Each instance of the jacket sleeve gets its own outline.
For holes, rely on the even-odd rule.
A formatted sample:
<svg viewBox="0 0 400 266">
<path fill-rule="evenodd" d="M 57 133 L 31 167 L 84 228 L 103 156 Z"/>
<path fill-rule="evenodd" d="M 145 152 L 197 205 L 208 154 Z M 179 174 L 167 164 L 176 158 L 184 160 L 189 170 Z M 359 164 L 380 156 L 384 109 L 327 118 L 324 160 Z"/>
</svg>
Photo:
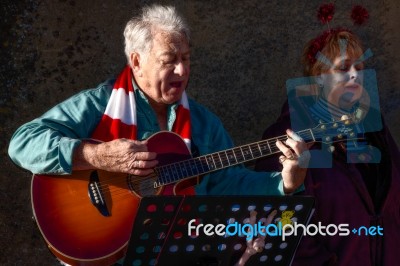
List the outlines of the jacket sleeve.
<svg viewBox="0 0 400 266">
<path fill-rule="evenodd" d="M 108 100 L 110 92 L 108 83 L 104 83 L 96 89 L 87 90 L 77 94 L 57 105 L 38 118 L 23 125 L 15 131 L 10 142 L 8 152 L 10 157 L 15 164 L 36 174 L 70 174 L 72 171 L 72 158 L 74 149 L 79 145 L 82 139 L 90 137 L 91 133 L 101 118 Z"/>
</svg>

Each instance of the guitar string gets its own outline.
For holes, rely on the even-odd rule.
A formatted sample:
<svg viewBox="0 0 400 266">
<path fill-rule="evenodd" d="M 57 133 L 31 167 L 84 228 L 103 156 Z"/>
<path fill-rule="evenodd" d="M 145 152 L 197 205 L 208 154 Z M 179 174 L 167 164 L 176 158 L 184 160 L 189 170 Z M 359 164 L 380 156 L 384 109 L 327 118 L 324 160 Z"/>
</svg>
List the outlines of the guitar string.
<svg viewBox="0 0 400 266">
<path fill-rule="evenodd" d="M 280 152 L 280 151 L 275 144 L 275 142 L 271 143 L 269 143 L 270 141 L 279 139 L 280 141 L 287 139 L 287 135 L 283 136 L 277 137 L 260 142 L 251 144 L 250 145 L 246 145 L 244 146 L 258 145 L 261 143 L 269 141 L 268 142 L 270 149 L 271 147 L 271 152 L 267 155 L 275 153 Z M 132 183 L 140 183 L 141 181 L 146 180 L 148 184 L 150 178 L 157 178 L 157 174 L 153 174 L 149 176 L 136 176 L 134 182 Z M 178 181 L 186 179 L 191 178 L 191 174 L 186 177 L 181 177 L 177 179 L 173 176 L 173 180 L 168 180 L 162 182 L 165 184 L 161 185 L 161 186 L 177 182 Z M 158 189 L 160 188 L 154 188 L 154 181 L 150 181 L 152 183 L 146 186 L 142 186 L 139 188 L 143 191 L 150 190 L 148 191 L 153 191 Z M 222 167 L 223 168 L 224 168 L 224 164 L 230 165 L 234 165 L 229 160 L 220 160 Z M 297 132 L 300 136 L 303 135 L 302 138 L 307 137 L 312 137 L 312 134 L 307 132 L 304 134 Z M 322 132 L 326 130 L 317 130 L 318 129 L 314 130 L 314 132 L 315 133 Z M 177 166 L 175 165 L 181 163 L 185 163 L 188 161 L 183 161 L 185 162 L 180 162 L 171 164 Z M 206 172 L 205 173 L 214 171 L 213 169 L 209 169 L 208 170 L 202 172 Z M 114 190 L 127 190 L 124 188 L 117 188 Z M 219 154 L 217 153 L 208 155 L 209 156 L 214 156 Z M 203 162 L 205 161 L 200 161 L 200 166 L 205 163 Z M 240 147 L 239 147 L 229 150 L 232 151 L 235 149 L 239 149 Z M 199 167 L 198 163 L 196 161 L 196 166 Z M 260 157 L 265 156 L 267 156 L 261 154 Z M 163 167 L 170 166 L 172 165 L 165 165 L 167 166 L 163 166 Z M 242 155 L 243 159 L 245 159 L 244 155 Z M 201 156 L 204 160 L 206 158 L 202 156 Z M 194 175 L 192 176 L 194 177 L 198 175 L 198 174 Z M 254 158 L 249 159 L 253 161 Z M 115 193 L 116 195 L 119 193 Z M 153 194 L 155 193 L 151 193 L 149 194 Z M 124 179 L 123 182 L 125 182 Z"/>
<path fill-rule="evenodd" d="M 226 156 L 226 160 L 222 160 L 220 156 L 224 151 L 227 156 L 228 151 L 232 152 L 233 156 L 236 156 L 235 151 L 236 150 L 243 152 L 242 147 L 249 147 L 250 150 L 252 145 L 257 145 L 260 150 L 260 144 L 268 144 L 270 152 L 267 154 L 260 153 L 257 158 L 267 156 L 275 153 L 279 153 L 280 151 L 275 144 L 278 139 L 282 141 L 288 139 L 287 135 L 277 137 L 257 142 L 247 145 L 240 146 L 235 148 L 210 154 L 171 164 L 157 167 L 156 169 L 162 170 L 174 166 L 176 171 L 176 164 L 185 164 L 191 161 L 199 160 L 200 165 L 196 161 L 195 164 L 197 169 L 201 165 L 203 172 L 198 170 L 199 173 L 195 175 L 188 175 L 177 179 L 174 175 L 171 180 L 163 180 L 163 184 L 159 186 L 161 187 L 165 185 L 174 183 L 178 181 L 191 178 L 203 174 L 215 171 L 220 169 L 225 168 L 224 163 L 225 163 L 229 166 L 239 164 L 236 157 L 235 158 L 236 162 L 232 164 L 228 157 Z M 311 143 L 318 140 L 314 137 L 326 132 L 326 128 L 321 127 L 317 127 L 296 132 L 301 137 L 305 139 L 309 138 Z M 145 181 L 149 183 L 149 179 L 153 178 L 164 179 L 155 173 L 147 176 L 135 176 L 135 181 L 130 183 L 139 183 Z M 215 167 L 216 164 L 213 157 L 217 155 L 222 167 L 215 169 L 209 169 L 208 163 L 203 161 L 207 158 L 211 156 Z M 141 191 L 148 190 L 152 191 L 160 189 L 158 188 L 160 187 L 154 188 L 154 181 L 150 181 L 152 183 L 147 186 L 140 186 Z M 121 190 L 121 194 L 130 194 L 130 190 L 123 188 L 115 188 L 112 190 L 116 191 Z M 108 187 L 107 178 L 99 183 L 101 187 L 106 188 Z M 239 163 L 255 159 L 252 153 L 252 149 L 250 151 L 252 158 L 247 160 L 243 153 L 241 153 L 244 160 Z M 129 174 L 123 174 L 123 183 L 127 183 L 126 178 Z M 342 123 L 345 121 L 333 121 L 330 125 L 337 122 Z M 207 163 L 208 170 L 204 170 L 203 164 L 205 167 Z M 339 140 L 340 142 L 347 139 Z M 158 184 L 162 184 L 160 180 Z M 276 140 L 272 143 L 269 143 L 274 140 Z M 138 191 L 134 190 L 137 194 Z M 188 174 L 187 170 L 185 174 Z"/>
<path fill-rule="evenodd" d="M 117 186 L 109 190 L 115 197 L 119 194 L 126 194 L 126 188 L 120 187 L 118 185 L 128 184 L 126 179 L 130 174 L 121 174 L 123 175 L 121 180 L 111 180 L 116 178 L 113 177 L 106 178 L 98 183 L 99 188 L 104 190 L 104 189 L 108 188 L 109 181 L 114 181 L 113 184 Z M 154 172 L 153 174 L 146 176 L 134 176 L 135 180 L 132 181 L 131 184 L 139 184 L 136 188 L 138 188 L 142 191 L 154 191 L 158 190 L 154 188 L 154 181 L 148 181 L 152 178 L 157 178 L 157 176 Z M 202 168 L 204 173 L 209 171 L 203 169 L 205 167 L 204 161 L 195 161 L 196 167 L 198 168 Z M 159 172 L 163 172 L 162 167 L 166 171 L 165 169 L 169 166 L 178 164 L 180 162 L 169 165 L 158 167 L 161 171 Z M 177 181 L 170 180 L 163 180 L 162 183 L 173 183 Z M 224 160 L 225 164 L 230 164 L 228 160 Z M 149 185 L 140 185 L 144 181 Z M 277 146 L 271 146 L 271 149 L 273 149 Z M 195 158 L 187 161 L 194 161 Z M 199 157 L 204 159 L 204 156 Z M 136 194 L 139 192 L 135 190 Z M 173 177 L 174 180 L 177 178 Z M 191 176 L 189 175 L 188 179 Z M 120 191 L 120 193 L 117 192 Z M 150 193 L 153 194 L 155 193 Z"/>
<path fill-rule="evenodd" d="M 248 147 L 251 149 L 251 146 L 258 145 L 258 150 L 260 145 L 264 145 L 268 144 L 269 150 L 269 154 L 263 154 L 259 149 L 255 157 L 258 158 L 280 152 L 276 145 L 276 140 L 282 141 L 288 139 L 287 135 L 281 136 L 254 143 L 247 145 L 240 146 L 235 148 L 226 150 L 203 156 L 163 166 L 157 167 L 162 173 L 168 167 L 175 166 L 175 168 L 177 164 L 184 164 L 189 162 L 194 161 L 199 158 L 205 159 L 206 156 L 212 157 L 214 166 L 215 166 L 214 156 L 217 156 L 221 153 L 228 151 L 234 153 L 234 150 L 239 150 L 242 152 L 241 147 Z M 217 169 L 208 167 L 205 162 L 200 160 L 200 165 L 203 169 L 203 165 L 208 168 L 204 173 L 215 171 L 223 168 L 233 165 L 245 162 L 246 161 L 255 159 L 253 154 L 251 150 L 250 151 L 251 152 L 246 154 L 252 158 L 246 160 L 246 156 L 242 153 L 241 157 L 242 157 L 244 161 L 232 163 L 226 155 L 226 160 L 219 157 L 219 161 L 222 167 Z M 146 176 L 134 176 L 135 180 L 130 183 L 140 183 L 146 180 L 150 184 L 146 186 L 144 185 L 139 187 L 141 191 L 156 191 L 161 188 L 154 188 L 154 181 L 148 181 L 153 178 L 157 178 L 157 174 L 153 173 L 153 174 Z M 119 187 L 118 188 L 118 184 L 129 182 L 125 180 L 128 176 L 128 174 L 122 174 L 124 178 L 121 182 L 113 182 L 117 187 L 110 189 L 114 196 L 118 196 L 120 194 L 126 194 L 126 188 Z M 174 183 L 178 181 L 191 178 L 192 175 L 187 175 L 187 177 L 180 177 L 179 176 L 177 180 L 173 175 L 172 180 L 164 180 L 162 186 L 168 184 Z M 297 132 L 298 135 L 304 139 L 307 138 L 313 137 L 311 133 L 308 130 L 304 132 Z M 100 188 L 105 188 L 109 185 L 108 181 L 114 178 L 111 177 L 98 183 L 100 184 Z M 200 170 L 201 173 L 195 174 L 193 177 L 203 174 Z M 197 162 L 195 164 L 198 169 L 199 165 Z M 136 193 L 140 193 L 134 189 Z M 237 161 L 237 158 L 234 159 Z"/>
<path fill-rule="evenodd" d="M 238 163 L 237 162 L 233 163 L 225 155 L 226 159 L 219 158 L 218 162 L 222 165 L 216 169 L 214 167 L 208 168 L 210 167 L 206 166 L 208 169 L 203 172 L 211 172 L 218 169 L 225 168 L 225 165 L 230 166 Z M 171 183 L 177 182 L 177 181 L 189 178 L 193 176 L 194 177 L 200 174 L 204 174 L 201 172 L 191 175 L 186 171 L 187 174 L 182 177 L 178 177 L 178 180 L 174 175 L 172 180 L 163 180 L 164 185 Z M 269 144 L 270 152 L 265 155 L 261 152 L 257 150 L 256 158 L 260 157 L 275 153 L 280 152 L 280 151 L 275 144 L 275 142 Z M 157 178 L 157 174 L 153 174 L 148 176 L 136 176 L 134 182 L 139 183 L 144 180 L 148 181 L 152 178 Z M 154 181 L 149 181 L 153 183 L 147 186 L 141 186 L 142 190 L 150 189 L 154 190 Z M 246 153 L 252 158 L 248 159 L 243 153 L 241 156 L 244 160 L 243 162 L 247 160 L 253 160 L 255 159 L 253 154 Z M 196 158 L 172 164 L 176 167 L 177 164 L 186 164 L 190 161 L 195 161 Z M 281 141 L 287 139 L 287 136 L 283 136 L 270 139 L 268 141 L 280 139 Z M 215 156 L 218 156 L 218 152 L 210 155 L 214 161 Z M 167 165 L 158 168 L 162 171 L 159 172 L 163 172 L 162 169 L 160 168 L 165 168 L 171 165 Z M 206 163 L 204 161 L 200 161 L 200 167 L 203 163 L 204 167 Z M 260 145 L 256 142 L 255 144 L 245 145 L 249 147 L 253 145 Z M 196 162 L 196 167 L 199 168 L 198 162 Z M 217 164 L 213 161 L 214 166 Z M 229 151 L 234 152 L 233 149 Z M 306 136 L 310 136 L 308 133 Z M 239 147 L 235 149 L 241 149 Z M 202 158 L 205 159 L 205 157 Z M 104 181 L 101 182 L 104 183 Z"/>
<path fill-rule="evenodd" d="M 158 177 L 158 182 L 160 187 L 180 181 L 198 176 L 199 174 L 212 172 L 224 168 L 226 163 L 228 166 L 239 164 L 238 162 L 233 163 L 225 156 L 228 159 L 224 160 L 220 157 L 220 154 L 229 151 L 236 157 L 235 150 L 240 150 L 240 151 L 244 160 L 239 163 L 255 159 L 250 149 L 251 157 L 253 158 L 247 159 L 243 153 L 242 147 L 250 147 L 257 144 L 259 149 L 261 144 L 263 145 L 268 144 L 270 152 L 267 154 L 260 153 L 256 158 L 267 156 L 281 151 L 276 147 L 276 140 L 285 140 L 289 137 L 286 135 L 281 136 L 261 141 L 218 152 L 212 154 L 206 155 L 175 163 L 157 167 L 155 168 L 166 171 L 166 168 L 175 166 L 175 172 L 177 164 L 186 164 L 191 161 L 200 160 L 200 165 L 196 161 L 196 169 L 200 166 L 203 168 L 203 172 L 199 171 L 199 173 L 192 175 L 187 175 L 188 173 L 186 170 L 186 176 L 176 178 L 175 176 L 160 181 L 164 177 L 159 177 L 156 173 L 146 176 L 134 176 L 135 180 L 130 183 L 139 183 L 145 181 L 150 184 L 146 186 L 140 186 L 140 190 L 143 191 L 147 190 L 152 191 L 160 189 L 159 187 L 155 188 L 154 185 L 154 181 L 149 181 L 149 179 Z M 326 129 L 322 128 L 314 128 L 313 130 L 309 129 L 297 132 L 296 132 L 301 138 L 310 140 L 310 142 L 316 141 L 315 136 L 322 132 L 326 132 Z M 216 169 L 210 168 L 205 160 L 208 157 L 212 157 L 214 167 L 215 165 L 214 156 L 218 156 L 221 167 Z M 99 183 L 101 187 L 108 186 L 107 179 Z M 125 191 L 121 194 L 125 194 L 126 188 L 115 188 L 114 191 L 123 190 Z M 208 168 L 204 171 L 203 165 Z M 124 175 L 124 179 L 128 176 L 128 174 Z M 119 195 L 116 191 L 114 195 Z M 139 192 L 135 190 L 136 193 L 140 194 Z M 124 183 L 128 181 L 123 180 Z M 235 158 L 236 162 L 237 158 Z"/>
</svg>

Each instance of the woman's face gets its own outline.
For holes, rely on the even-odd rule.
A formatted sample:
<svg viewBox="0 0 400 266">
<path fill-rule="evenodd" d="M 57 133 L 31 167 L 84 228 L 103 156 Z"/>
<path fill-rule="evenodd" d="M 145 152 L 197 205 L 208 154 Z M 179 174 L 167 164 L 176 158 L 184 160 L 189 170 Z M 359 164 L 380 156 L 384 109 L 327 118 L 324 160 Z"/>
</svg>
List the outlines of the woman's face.
<svg viewBox="0 0 400 266">
<path fill-rule="evenodd" d="M 321 74 L 321 79 L 323 86 L 323 95 L 328 102 L 343 109 L 349 109 L 360 99 L 363 93 L 363 73 L 361 70 L 364 68 L 363 63 L 358 63 L 356 58 L 352 58 L 348 54 L 334 58 L 332 66 L 328 70 Z"/>
</svg>

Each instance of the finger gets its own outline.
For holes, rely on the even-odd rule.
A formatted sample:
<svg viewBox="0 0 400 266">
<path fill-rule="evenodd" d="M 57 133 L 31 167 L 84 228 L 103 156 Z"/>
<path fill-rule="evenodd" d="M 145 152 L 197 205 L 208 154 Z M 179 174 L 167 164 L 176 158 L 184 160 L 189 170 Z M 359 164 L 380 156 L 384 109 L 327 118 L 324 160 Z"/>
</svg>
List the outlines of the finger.
<svg viewBox="0 0 400 266">
<path fill-rule="evenodd" d="M 138 161 L 141 160 L 146 161 L 155 160 L 157 156 L 157 153 L 153 152 L 136 152 L 134 155 L 134 160 Z"/>
<path fill-rule="evenodd" d="M 151 169 L 144 169 L 134 168 L 130 170 L 129 173 L 137 176 L 148 176 L 154 173 L 155 172 Z"/>
<path fill-rule="evenodd" d="M 291 130 L 289 128 L 286 132 L 290 138 L 287 139 L 285 143 L 295 152 L 298 158 L 298 163 L 301 168 L 307 168 L 311 155 L 308 149 L 307 144 L 302 140 L 303 139 Z"/>
<path fill-rule="evenodd" d="M 297 141 L 301 142 L 304 141 L 299 135 L 292 130 L 291 129 L 287 129 L 286 132 L 289 137 L 294 140 Z"/>
<path fill-rule="evenodd" d="M 266 217 L 268 218 L 264 218 L 260 219 L 260 222 L 265 226 L 266 226 L 272 223 L 273 220 L 277 213 L 277 212 L 278 211 L 274 210 Z M 258 238 L 265 239 L 266 235 L 262 235 Z M 265 229 L 263 229 L 263 232 L 265 232 Z"/>
<path fill-rule="evenodd" d="M 288 145 L 299 157 L 305 149 L 306 150 L 307 150 L 307 146 L 302 138 L 294 132 L 291 130 L 289 129 L 285 132 L 287 132 L 289 138 L 285 141 L 286 145 Z"/>
<path fill-rule="evenodd" d="M 268 224 L 272 224 L 271 223 L 273 219 L 276 215 L 277 214 L 277 210 L 274 210 L 268 215 L 266 223 Z"/>
<path fill-rule="evenodd" d="M 283 154 L 288 158 L 292 158 L 293 156 L 293 152 L 285 145 L 280 141 L 278 139 L 276 142 L 276 145 Z"/>
<path fill-rule="evenodd" d="M 134 161 L 133 166 L 133 168 L 142 169 L 150 169 L 155 167 L 158 163 L 158 161 L 156 160 L 149 160 L 151 161 L 143 160 L 137 160 L 139 161 Z"/>
<path fill-rule="evenodd" d="M 263 251 L 264 250 L 265 242 L 264 240 L 265 236 L 261 236 L 255 239 L 253 244 L 255 251 L 259 253 Z"/>
<path fill-rule="evenodd" d="M 288 150 L 293 150 L 296 155 L 300 155 L 306 148 L 305 149 L 305 144 L 303 147 L 302 143 L 289 138 L 285 141 L 285 143 L 290 149 Z"/>
<path fill-rule="evenodd" d="M 264 226 L 272 223 L 273 220 L 277 213 L 277 209 L 276 211 L 275 209 L 271 211 L 267 217 L 264 217 L 259 220 L 259 222 L 261 222 Z"/>
</svg>

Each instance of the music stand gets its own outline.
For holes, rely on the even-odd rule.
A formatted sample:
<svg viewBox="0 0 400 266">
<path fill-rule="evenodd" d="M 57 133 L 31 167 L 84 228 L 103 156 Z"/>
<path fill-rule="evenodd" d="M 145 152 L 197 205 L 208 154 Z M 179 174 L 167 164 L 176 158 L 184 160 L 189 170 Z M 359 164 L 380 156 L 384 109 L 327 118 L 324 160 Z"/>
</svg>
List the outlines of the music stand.
<svg viewBox="0 0 400 266">
<path fill-rule="evenodd" d="M 207 236 L 202 229 L 197 237 L 193 229 L 192 236 L 188 236 L 188 224 L 190 220 L 196 219 L 196 224 L 226 224 L 236 222 L 240 224 L 249 223 L 250 210 L 255 210 L 257 214 L 257 220 L 268 215 L 273 210 L 278 210 L 273 222 L 277 223 L 284 211 L 295 211 L 290 219 L 300 224 L 307 225 L 313 210 L 314 198 L 307 196 L 154 196 L 142 198 L 134 224 L 123 266 L 155 265 L 159 266 L 170 265 L 228 266 L 233 265 L 240 259 L 246 248 L 246 235 L 222 236 L 217 235 Z M 263 251 L 254 255 L 247 261 L 246 265 L 290 265 L 302 235 L 302 231 L 296 236 L 290 235 L 283 242 L 281 236 L 266 236 L 265 241 L 265 247 Z"/>
</svg>

